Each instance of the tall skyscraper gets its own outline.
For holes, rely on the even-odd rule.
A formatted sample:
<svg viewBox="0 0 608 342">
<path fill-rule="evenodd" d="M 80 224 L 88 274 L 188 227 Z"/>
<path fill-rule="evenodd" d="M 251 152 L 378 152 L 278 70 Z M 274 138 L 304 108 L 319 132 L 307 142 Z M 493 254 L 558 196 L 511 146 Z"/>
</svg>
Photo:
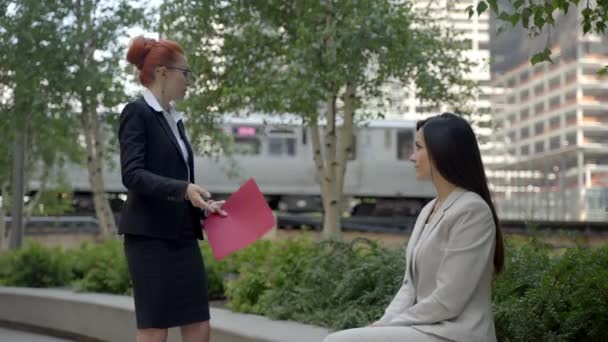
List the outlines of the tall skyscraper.
<svg viewBox="0 0 608 342">
<path fill-rule="evenodd" d="M 491 148 L 490 136 L 492 132 L 490 95 L 494 92 L 490 86 L 491 77 L 490 68 L 490 25 L 488 13 L 470 18 L 466 10 L 468 6 L 477 6 L 477 0 L 419 0 L 414 3 L 414 8 L 419 11 L 424 12 L 437 23 L 457 34 L 468 47 L 464 52 L 465 56 L 475 64 L 471 72 L 464 76 L 479 83 L 481 90 L 468 104 L 472 112 L 467 114 L 474 127 L 481 144 L 482 154 L 486 163 L 493 163 L 495 159 L 494 155 L 488 152 Z M 394 109 L 386 114 L 387 118 L 398 119 L 412 119 L 417 120 L 452 109 L 447 106 L 430 107 L 422 103 L 416 95 L 413 85 L 406 89 L 400 84 L 387 83 L 384 90 L 390 93 Z"/>
<path fill-rule="evenodd" d="M 493 141 L 493 153 L 498 161 L 489 172 L 500 218 L 514 219 L 607 221 L 608 214 L 608 78 L 599 76 L 597 72 L 602 66 L 608 64 L 608 38 L 594 35 L 582 35 L 579 14 L 573 9 L 567 16 L 560 19 L 556 28 L 534 40 L 530 40 L 521 28 L 492 37 L 493 73 L 493 84 L 500 93 L 493 98 L 493 107 L 498 125 Z M 548 42 L 551 46 L 554 64 L 544 63 L 532 66 L 529 59 L 532 54 L 543 50 Z M 499 24 L 493 20 L 493 33 Z"/>
</svg>

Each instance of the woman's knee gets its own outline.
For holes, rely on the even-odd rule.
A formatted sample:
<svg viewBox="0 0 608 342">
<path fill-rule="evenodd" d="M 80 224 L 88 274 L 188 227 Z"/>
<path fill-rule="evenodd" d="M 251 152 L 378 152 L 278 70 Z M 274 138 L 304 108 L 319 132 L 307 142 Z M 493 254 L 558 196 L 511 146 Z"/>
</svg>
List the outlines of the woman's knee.
<svg viewBox="0 0 608 342">
<path fill-rule="evenodd" d="M 137 333 L 136 342 L 162 342 L 166 341 L 168 333 L 167 334 L 167 329 L 138 329 Z"/>
<path fill-rule="evenodd" d="M 344 330 L 335 332 L 328 335 L 323 341 L 324 342 L 341 342 L 352 341 L 352 332 L 353 328 L 348 330 Z"/>
</svg>

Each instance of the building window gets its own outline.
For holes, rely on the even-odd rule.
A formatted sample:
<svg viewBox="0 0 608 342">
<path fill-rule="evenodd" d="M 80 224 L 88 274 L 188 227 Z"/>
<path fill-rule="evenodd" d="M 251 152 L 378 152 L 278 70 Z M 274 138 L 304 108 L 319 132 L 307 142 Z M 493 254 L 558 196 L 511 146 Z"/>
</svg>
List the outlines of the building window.
<svg viewBox="0 0 608 342">
<path fill-rule="evenodd" d="M 478 113 L 481 114 L 491 114 L 491 108 L 487 107 L 481 107 L 479 108 L 478 109 Z"/>
<path fill-rule="evenodd" d="M 554 136 L 556 137 L 552 137 L 549 142 L 550 147 L 548 148 L 551 150 L 556 150 L 560 148 L 560 136 Z"/>
<path fill-rule="evenodd" d="M 576 91 L 572 91 L 567 93 L 566 92 L 565 98 L 565 102 L 568 103 L 576 100 Z"/>
<path fill-rule="evenodd" d="M 536 153 L 543 153 L 544 151 L 544 142 L 542 141 L 538 141 L 540 142 L 536 142 L 534 146 L 535 152 Z"/>
<path fill-rule="evenodd" d="M 552 110 L 553 109 L 559 106 L 561 101 L 561 100 L 559 96 L 554 96 L 556 97 L 551 98 L 549 102 L 549 106 Z"/>
<path fill-rule="evenodd" d="M 566 126 L 573 125 L 577 124 L 577 117 L 576 112 L 568 112 L 565 117 L 566 125 Z"/>
<path fill-rule="evenodd" d="M 549 120 L 549 128 L 550 130 L 559 129 L 560 127 L 560 118 L 558 117 L 554 117 Z"/>
<path fill-rule="evenodd" d="M 523 103 L 523 101 L 527 101 L 529 98 L 529 90 L 527 89 L 520 92 L 520 99 Z"/>
<path fill-rule="evenodd" d="M 529 145 L 525 145 L 520 148 L 520 153 L 522 156 L 526 156 L 529 155 Z"/>
<path fill-rule="evenodd" d="M 439 108 L 434 106 L 416 106 L 415 109 L 416 113 L 437 113 L 439 110 Z"/>
<path fill-rule="evenodd" d="M 566 73 L 565 80 L 566 84 L 568 84 L 572 82 L 576 81 L 577 76 L 576 74 L 576 70 L 571 70 L 570 72 Z"/>
<path fill-rule="evenodd" d="M 516 131 L 510 131 L 508 134 L 509 141 L 507 142 L 512 143 L 516 141 Z"/>
<path fill-rule="evenodd" d="M 522 82 L 522 83 L 528 80 L 530 76 L 528 71 L 527 70 L 525 71 L 521 74 L 520 75 L 520 82 Z"/>
<path fill-rule="evenodd" d="M 530 134 L 530 130 L 529 127 L 525 127 L 520 130 L 520 135 L 521 139 L 526 139 L 528 138 Z"/>
<path fill-rule="evenodd" d="M 564 145 L 567 146 L 575 146 L 577 142 L 576 141 L 576 133 L 573 132 L 566 135 Z"/>
<path fill-rule="evenodd" d="M 529 108 L 527 108 L 523 109 L 520 113 L 520 120 L 522 120 L 522 121 L 527 119 L 528 117 L 529 119 Z"/>
<path fill-rule="evenodd" d="M 534 126 L 534 133 L 537 135 L 542 134 L 544 131 L 544 122 L 540 121 L 542 122 L 537 122 Z"/>
<path fill-rule="evenodd" d="M 537 103 L 534 108 L 535 115 L 538 115 L 544 112 L 545 108 L 545 103 L 543 102 L 539 102 L 541 103 Z"/>
<path fill-rule="evenodd" d="M 544 83 L 542 83 L 534 87 L 534 95 L 539 96 L 537 95 L 541 95 L 544 91 L 545 89 L 544 87 Z"/>
<path fill-rule="evenodd" d="M 533 70 L 534 76 L 536 76 L 540 74 L 545 72 L 545 64 L 547 63 L 541 63 L 543 64 L 539 64 L 535 65 Z"/>
<path fill-rule="evenodd" d="M 555 77 L 549 81 L 549 89 L 552 90 L 553 90 L 559 87 L 560 85 L 560 76 L 556 76 L 558 77 Z"/>
</svg>

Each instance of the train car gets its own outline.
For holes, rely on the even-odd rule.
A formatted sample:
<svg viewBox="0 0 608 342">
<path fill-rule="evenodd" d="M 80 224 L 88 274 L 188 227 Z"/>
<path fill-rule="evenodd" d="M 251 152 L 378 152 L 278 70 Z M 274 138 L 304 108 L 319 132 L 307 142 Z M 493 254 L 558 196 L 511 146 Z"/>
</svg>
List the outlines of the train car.
<svg viewBox="0 0 608 342">
<path fill-rule="evenodd" d="M 291 212 L 321 211 L 320 187 L 314 163 L 310 131 L 295 118 L 252 117 L 227 119 L 222 127 L 225 133 L 233 137 L 235 153 L 230 157 L 221 156 L 217 158 L 202 156 L 195 156 L 195 180 L 218 198 L 226 197 L 251 177 L 255 179 L 273 209 Z M 407 160 L 414 149 L 415 121 L 400 121 L 379 120 L 361 123 L 354 132 L 354 148 L 348 162 L 344 185 L 345 209 L 354 215 L 373 216 L 416 216 L 424 204 L 434 196 L 434 189 L 430 183 L 416 181 L 414 165 Z M 104 171 L 105 186 L 112 199 L 124 199 L 125 189 L 121 181 L 117 156 L 115 166 Z M 67 178 L 76 193 L 84 195 L 89 191 L 88 176 L 85 167 L 73 167 L 66 170 Z M 88 201 L 81 196 L 82 201 Z"/>
</svg>

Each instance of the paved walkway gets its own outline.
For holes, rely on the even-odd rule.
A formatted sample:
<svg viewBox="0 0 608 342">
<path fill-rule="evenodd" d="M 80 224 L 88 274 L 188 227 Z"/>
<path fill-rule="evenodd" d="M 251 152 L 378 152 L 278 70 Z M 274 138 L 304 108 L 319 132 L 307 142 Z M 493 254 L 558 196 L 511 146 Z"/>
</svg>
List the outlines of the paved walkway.
<svg viewBox="0 0 608 342">
<path fill-rule="evenodd" d="M 21 331 L 11 330 L 4 328 L 0 328 L 0 342 L 72 342 L 74 341 L 57 338 L 38 335 Z"/>
</svg>

